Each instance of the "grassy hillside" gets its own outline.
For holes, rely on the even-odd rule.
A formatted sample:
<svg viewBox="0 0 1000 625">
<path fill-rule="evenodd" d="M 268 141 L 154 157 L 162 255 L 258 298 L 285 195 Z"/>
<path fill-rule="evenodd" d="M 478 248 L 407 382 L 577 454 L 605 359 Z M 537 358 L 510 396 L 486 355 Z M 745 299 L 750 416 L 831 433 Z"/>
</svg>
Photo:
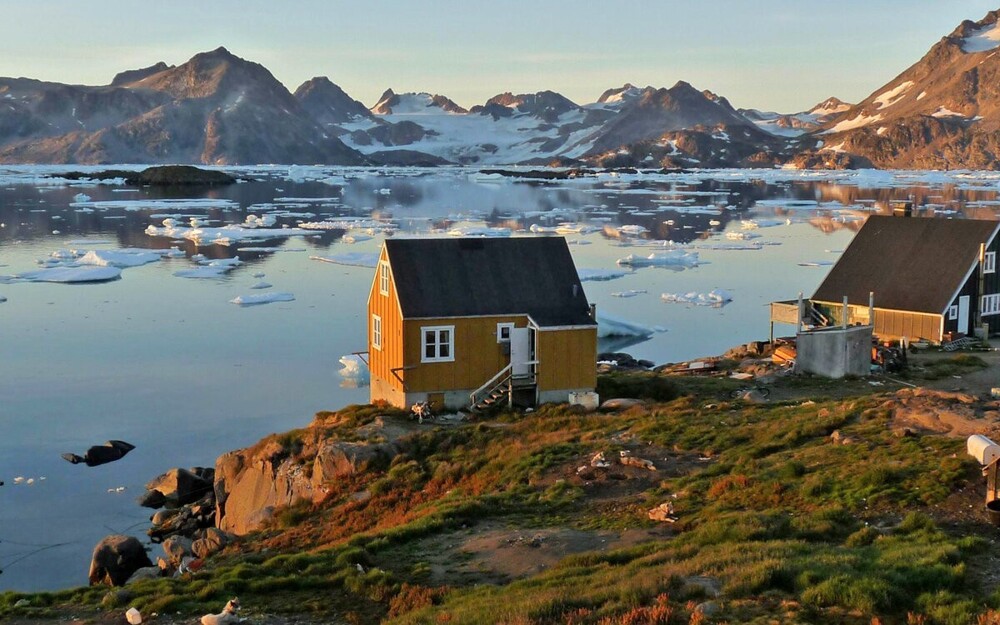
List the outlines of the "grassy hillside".
<svg viewBox="0 0 1000 625">
<path fill-rule="evenodd" d="M 122 591 L 94 588 L 34 595 L 0 594 L 0 618 L 17 620 L 63 616 L 68 605 L 101 621 L 132 605 L 167 622 L 188 622 L 238 595 L 251 622 L 272 622 L 293 614 L 298 621 L 361 623 L 659 624 L 676 623 L 997 623 L 996 529 L 982 515 L 983 482 L 978 465 L 965 454 L 964 439 L 899 431 L 892 423 L 892 394 L 874 395 L 866 382 L 831 383 L 788 378 L 765 405 L 729 400 L 730 380 L 671 380 L 630 377 L 602 379 L 603 389 L 652 389 L 659 400 L 615 414 L 584 413 L 564 406 L 547 406 L 530 413 L 504 413 L 469 424 L 416 426 L 398 458 L 332 485 L 325 503 L 282 509 L 271 528 L 245 539 L 186 578 L 140 582 Z M 330 437 L 351 438 L 354 429 L 377 417 L 405 421 L 403 414 L 368 406 L 317 415 L 314 425 Z M 675 523 L 652 522 L 646 512 L 662 503 L 671 502 Z M 655 470 L 620 464 L 621 452 L 653 463 Z M 591 458 L 603 451 L 610 467 L 592 468 Z M 280 437 L 294 451 L 295 432 Z M 31 605 L 13 608 L 22 597 Z"/>
</svg>

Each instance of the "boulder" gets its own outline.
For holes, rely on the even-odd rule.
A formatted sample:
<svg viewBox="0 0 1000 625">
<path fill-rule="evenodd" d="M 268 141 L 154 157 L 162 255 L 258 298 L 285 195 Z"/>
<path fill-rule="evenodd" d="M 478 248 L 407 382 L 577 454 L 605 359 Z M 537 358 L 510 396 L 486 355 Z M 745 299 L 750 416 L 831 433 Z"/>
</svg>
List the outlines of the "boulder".
<svg viewBox="0 0 1000 625">
<path fill-rule="evenodd" d="M 605 401 L 600 405 L 599 410 L 606 412 L 618 412 L 626 410 L 635 406 L 644 406 L 645 402 L 641 399 L 625 398 L 614 398 Z"/>
<path fill-rule="evenodd" d="M 168 507 L 175 508 L 198 501 L 213 490 L 214 470 L 199 468 L 188 470 L 180 468 L 175 468 L 157 477 L 146 485 L 147 493 L 140 500 L 140 505 L 151 507 L 160 507 L 151 504 L 161 502 Z M 162 498 L 155 496 L 154 492 L 159 492 Z"/>
<path fill-rule="evenodd" d="M 159 566 L 154 565 L 149 567 L 144 567 L 136 570 L 128 579 L 125 583 L 130 584 L 144 580 L 161 578 L 162 572 Z"/>
<path fill-rule="evenodd" d="M 307 432 L 293 454 L 276 439 L 266 440 L 253 447 L 228 453 L 218 458 L 215 472 L 216 528 L 240 536 L 259 529 L 273 518 L 275 509 L 291 505 L 301 501 L 320 502 L 328 495 L 330 482 L 367 470 L 374 463 L 386 466 L 400 452 L 396 441 L 408 431 L 378 418 L 354 432 L 360 440 L 345 441 L 325 439 Z"/>
<path fill-rule="evenodd" d="M 192 545 L 192 551 L 195 556 L 200 559 L 204 559 L 219 552 L 231 542 L 233 537 L 229 534 L 213 527 L 205 530 L 202 537 L 195 540 Z"/>
<path fill-rule="evenodd" d="M 175 535 L 166 539 L 162 544 L 162 548 L 170 566 L 175 569 L 179 567 L 184 558 L 193 556 L 193 552 L 192 548 L 193 542 L 191 539 L 179 535 Z"/>
<path fill-rule="evenodd" d="M 94 548 L 88 576 L 90 585 L 106 584 L 113 586 L 123 586 L 137 569 L 153 566 L 142 544 L 134 537 L 122 535 L 110 535 L 101 540 Z"/>
</svg>

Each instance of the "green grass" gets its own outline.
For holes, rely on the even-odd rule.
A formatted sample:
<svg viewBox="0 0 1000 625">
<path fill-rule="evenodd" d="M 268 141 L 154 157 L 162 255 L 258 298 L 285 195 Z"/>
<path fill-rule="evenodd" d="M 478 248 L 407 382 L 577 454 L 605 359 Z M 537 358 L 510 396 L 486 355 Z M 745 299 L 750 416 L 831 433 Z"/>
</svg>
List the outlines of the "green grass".
<svg viewBox="0 0 1000 625">
<path fill-rule="evenodd" d="M 686 623 L 696 603 L 713 598 L 700 580 L 707 579 L 720 590 L 718 622 L 780 622 L 905 623 L 910 612 L 929 623 L 969 623 L 986 610 L 1000 608 L 1000 594 L 969 572 L 993 547 L 978 535 L 990 528 L 952 524 L 946 514 L 949 497 L 960 488 L 979 487 L 978 467 L 965 457 L 963 440 L 931 436 L 893 437 L 884 397 L 747 405 L 718 400 L 728 381 L 685 383 L 642 374 L 601 379 L 625 393 L 649 385 L 646 396 L 683 391 L 689 394 L 616 415 L 584 414 L 559 406 L 545 406 L 530 414 L 504 413 L 495 422 L 422 429 L 404 440 L 398 457 L 332 488 L 324 504 L 300 504 L 277 512 L 273 526 L 211 562 L 193 578 L 147 581 L 129 587 L 129 606 L 191 617 L 218 608 L 234 594 L 256 611 L 367 623 L 553 623 L 598 624 L 661 622 Z M 469 561 L 458 548 L 458 533 L 487 528 L 655 529 L 644 513 L 670 497 L 679 521 L 650 542 L 627 548 L 568 556 L 541 573 L 512 581 L 479 583 L 474 573 L 458 570 Z M 614 455 L 625 446 L 655 454 L 662 471 L 645 482 L 607 482 L 599 499 L 574 471 L 598 450 Z M 106 589 L 93 588 L 32 595 L 0 593 L 0 617 L 56 615 L 68 605 L 77 610 L 121 610 L 120 601 L 106 599 Z M 340 413 L 320 413 L 312 427 L 274 438 L 290 452 L 311 437 L 357 438 L 356 428 L 379 417 L 405 419 L 403 415 L 370 407 L 351 407 Z M 445 581 L 429 562 L 442 551 L 453 570 Z M 853 443 L 836 445 L 829 436 L 836 429 Z M 349 495 L 364 488 L 372 497 L 358 502 Z M 14 608 L 18 599 L 27 597 L 31 607 Z"/>
</svg>

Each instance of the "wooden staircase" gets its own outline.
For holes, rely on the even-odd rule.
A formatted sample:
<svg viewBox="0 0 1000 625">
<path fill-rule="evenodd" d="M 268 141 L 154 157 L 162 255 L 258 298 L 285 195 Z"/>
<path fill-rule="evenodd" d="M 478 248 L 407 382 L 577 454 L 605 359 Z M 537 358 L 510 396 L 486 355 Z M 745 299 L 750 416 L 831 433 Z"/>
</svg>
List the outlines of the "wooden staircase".
<svg viewBox="0 0 1000 625">
<path fill-rule="evenodd" d="M 488 381 L 470 394 L 469 411 L 476 412 L 492 408 L 505 399 L 509 402 L 513 391 L 512 365 L 508 364 Z"/>
</svg>

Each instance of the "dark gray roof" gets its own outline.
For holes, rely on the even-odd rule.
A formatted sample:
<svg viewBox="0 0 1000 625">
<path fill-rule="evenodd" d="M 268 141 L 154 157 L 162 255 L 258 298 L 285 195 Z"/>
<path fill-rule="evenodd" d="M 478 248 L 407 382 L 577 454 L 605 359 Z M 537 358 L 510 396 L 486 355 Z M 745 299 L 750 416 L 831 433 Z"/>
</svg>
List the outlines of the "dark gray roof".
<svg viewBox="0 0 1000 625">
<path fill-rule="evenodd" d="M 988 242 L 999 223 L 994 221 L 904 217 L 870 216 L 813 296 L 813 300 L 839 302 L 846 294 L 851 304 L 867 305 L 870 291 L 875 293 L 875 306 L 879 308 L 941 314 L 978 260 L 980 244 Z"/>
<path fill-rule="evenodd" d="M 477 316 L 481 315 L 528 314 L 540 326 L 595 325 L 589 314 L 589 305 L 565 240 L 560 237 L 534 238 L 413 238 L 387 239 L 385 244 L 404 318 Z"/>
</svg>

